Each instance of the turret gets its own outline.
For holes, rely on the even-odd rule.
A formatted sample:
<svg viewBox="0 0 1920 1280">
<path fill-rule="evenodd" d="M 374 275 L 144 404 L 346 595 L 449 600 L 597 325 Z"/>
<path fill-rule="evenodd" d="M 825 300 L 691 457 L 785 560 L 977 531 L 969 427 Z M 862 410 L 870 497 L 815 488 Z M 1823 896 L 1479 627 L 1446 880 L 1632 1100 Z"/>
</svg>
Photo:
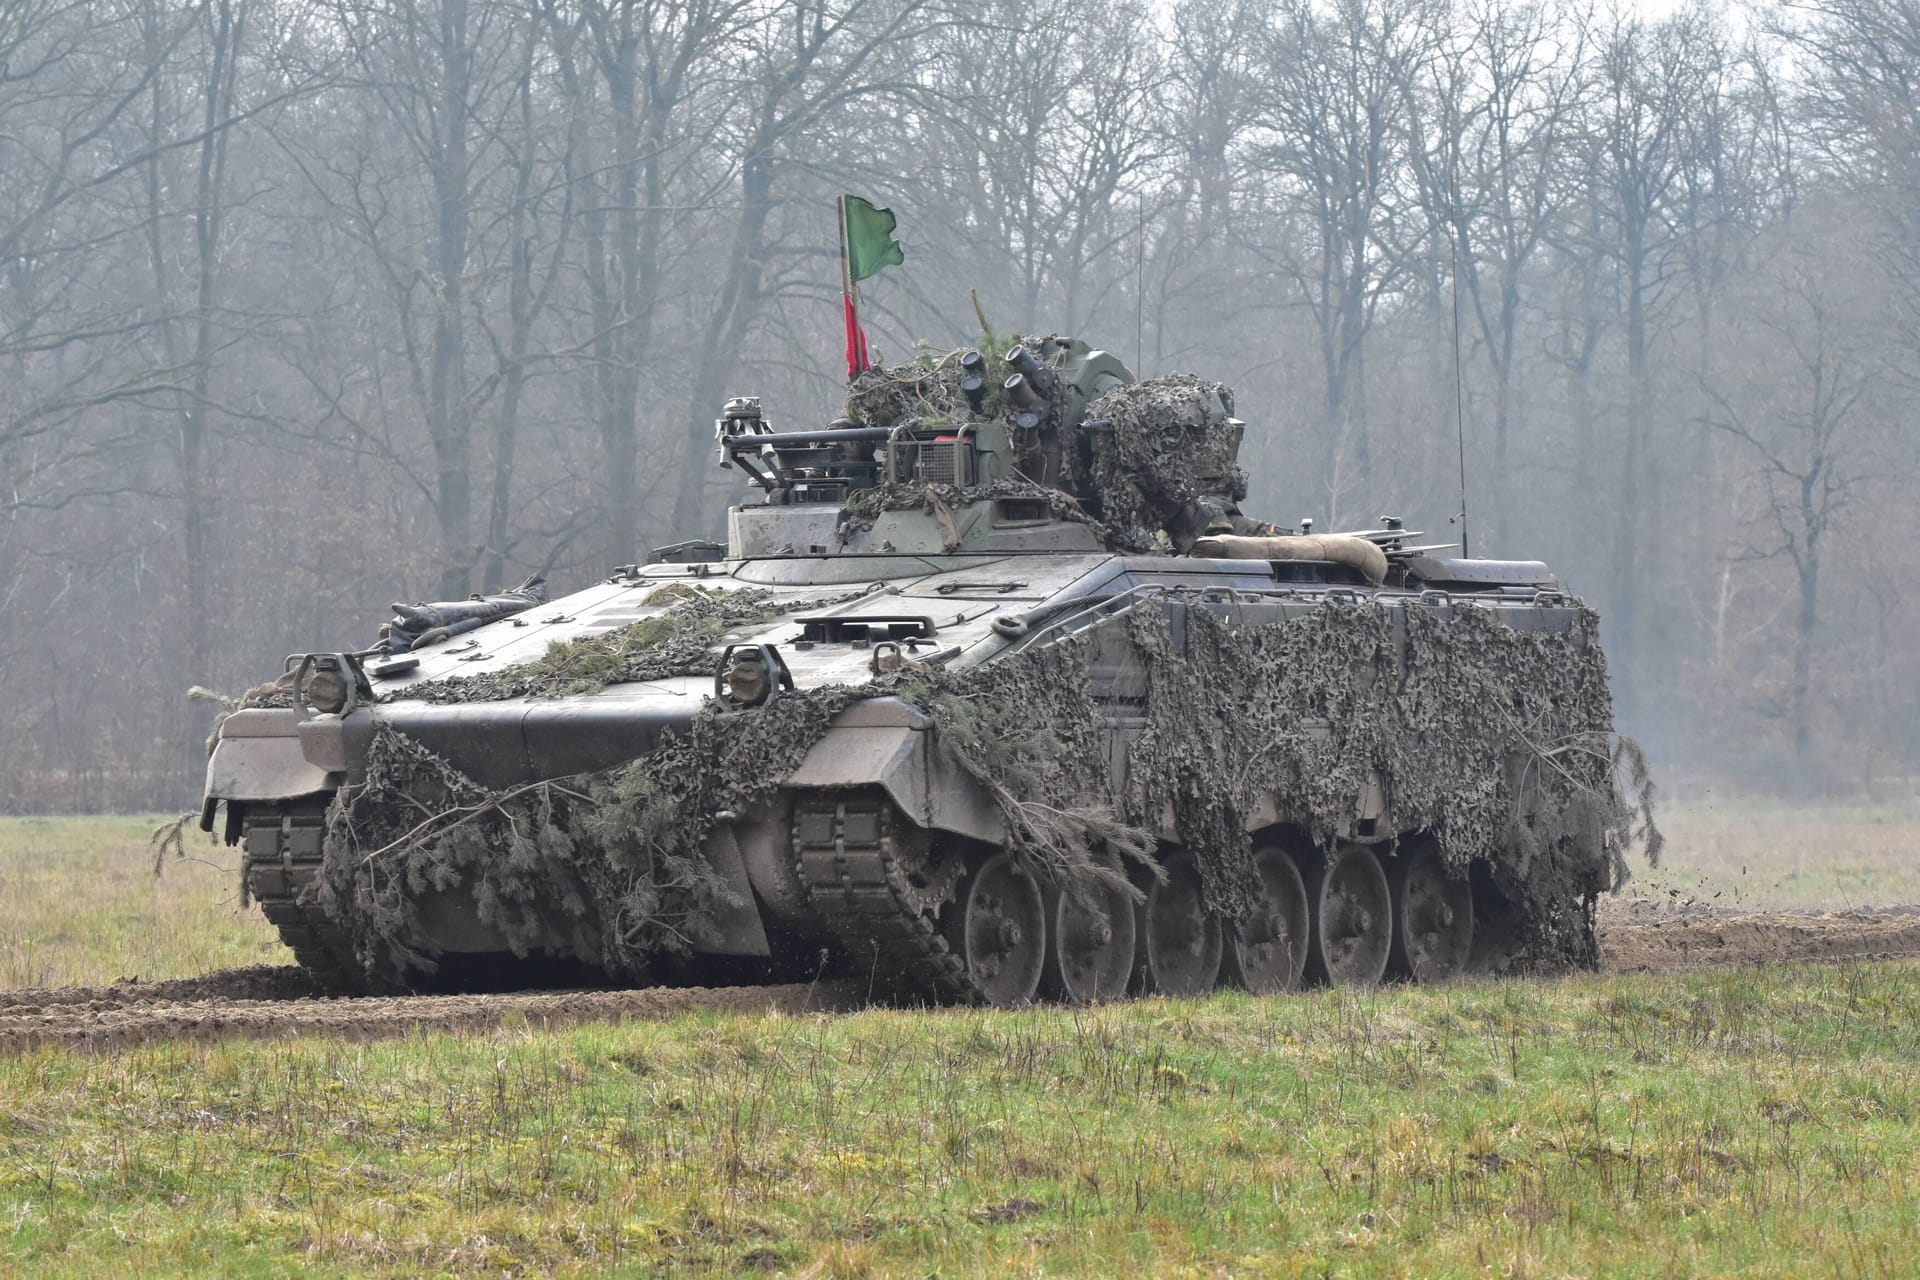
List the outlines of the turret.
<svg viewBox="0 0 1920 1280">
<path fill-rule="evenodd" d="M 715 426 L 721 466 L 743 469 L 765 496 L 735 508 L 730 517 L 730 554 L 744 556 L 947 552 L 976 545 L 999 552 L 1011 549 L 1004 531 L 1016 522 L 1028 531 L 1054 521 L 1052 496 L 1083 501 L 1087 451 L 1080 438 L 1091 401 L 1135 379 L 1120 359 L 1074 338 L 1026 339 L 996 359 L 976 350 L 953 353 L 930 365 L 870 370 L 853 383 L 844 415 L 822 430 L 775 432 L 752 399 L 730 400 Z M 948 511 L 979 501 L 1024 499 L 1020 520 L 946 521 L 921 511 L 930 485 Z M 888 533 L 866 537 L 880 512 L 891 515 Z M 1058 536 L 1038 539 L 1036 549 L 1061 550 Z"/>
</svg>

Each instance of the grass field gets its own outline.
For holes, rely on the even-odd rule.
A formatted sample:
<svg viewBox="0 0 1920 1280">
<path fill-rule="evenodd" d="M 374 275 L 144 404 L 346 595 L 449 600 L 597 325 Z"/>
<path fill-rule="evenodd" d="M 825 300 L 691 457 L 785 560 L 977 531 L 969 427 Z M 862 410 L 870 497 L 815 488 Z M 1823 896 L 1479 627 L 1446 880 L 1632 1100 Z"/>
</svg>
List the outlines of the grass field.
<svg viewBox="0 0 1920 1280">
<path fill-rule="evenodd" d="M 0 988 L 102 984 L 123 978 L 159 979 L 188 976 L 216 968 L 291 960 L 257 910 L 240 911 L 238 901 L 238 851 L 214 845 L 194 830 L 183 847 L 195 861 L 168 859 L 157 878 L 147 838 L 159 819 L 130 817 L 0 819 Z"/>
<path fill-rule="evenodd" d="M 164 1045 L 96 1059 L 51 1051 L 0 1062 L 0 1265 L 34 1276 L 114 1273 L 375 1275 L 773 1273 L 814 1276 L 941 1275 L 1911 1276 L 1920 1205 L 1920 988 L 1912 965 L 1882 964 L 1653 978 L 1588 978 L 1260 1000 L 1238 995 L 1097 1009 L 735 1017 L 346 1046 L 322 1041 Z"/>
<path fill-rule="evenodd" d="M 1392 1276 L 1911 1276 L 1920 1206 L 1920 966 L 1898 962 L 1318 993 L 1262 1001 L 1237 994 L 1081 1010 L 886 1012 L 814 1017 L 694 1015 L 665 1023 L 421 1036 L 361 1046 L 326 1040 L 168 1043 L 96 1057 L 53 1049 L 0 1060 L 0 1274 L 470 1275 L 581 1274 Z M 236 910 L 232 851 L 195 843 L 156 880 L 140 819 L 0 820 L 0 987 L 169 977 L 286 958 L 256 914 Z M 1672 809 L 1666 869 L 1640 875 L 1636 892 L 1760 908 L 1920 901 L 1910 812 L 1790 812 L 1752 805 Z"/>
<path fill-rule="evenodd" d="M 1670 842 L 1660 869 L 1637 868 L 1630 892 L 1710 901 L 1716 905 L 1760 909 L 1840 909 L 1920 903 L 1920 800 L 1899 804 L 1829 804 L 1794 806 L 1768 798 L 1700 791 L 1679 798 L 1662 808 L 1659 821 Z"/>
</svg>

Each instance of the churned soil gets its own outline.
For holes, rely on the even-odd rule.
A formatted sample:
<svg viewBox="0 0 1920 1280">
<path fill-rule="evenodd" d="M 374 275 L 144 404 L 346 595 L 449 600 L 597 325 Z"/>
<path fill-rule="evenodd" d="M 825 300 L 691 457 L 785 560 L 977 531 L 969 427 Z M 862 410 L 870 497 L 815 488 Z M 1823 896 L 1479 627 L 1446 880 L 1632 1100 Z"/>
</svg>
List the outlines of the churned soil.
<svg viewBox="0 0 1920 1280">
<path fill-rule="evenodd" d="M 286 1001 L 312 998 L 320 994 L 314 984 L 298 966 L 254 966 L 215 971 L 190 978 L 150 982 L 122 981 L 99 987 L 31 988 L 0 990 L 0 1025 L 12 1018 L 36 1011 L 72 1006 L 100 1009 L 125 1006 L 216 1001 Z"/>
<path fill-rule="evenodd" d="M 0 1055 L 21 1053 L 47 1044 L 98 1050 L 123 1048 L 150 1041 L 323 1036 L 355 1040 L 383 1038 L 420 1030 L 488 1030 L 506 1025 L 552 1030 L 595 1021 L 658 1020 L 689 1012 L 711 1010 L 745 1013 L 828 1011 L 854 1007 L 855 993 L 835 984 L 553 992 L 474 995 L 314 998 L 310 993 L 289 998 L 255 998 L 212 994 L 225 982 L 242 992 L 258 993 L 276 973 L 289 990 L 303 981 L 297 969 L 281 970 L 234 970 L 194 979 L 195 998 L 153 998 L 153 989 L 181 984 L 116 984 L 104 988 L 0 992 Z"/>
<path fill-rule="evenodd" d="M 1821 913 L 1728 911 L 1702 907 L 1673 908 L 1645 902 L 1603 903 L 1597 927 L 1602 970 L 1610 972 L 1654 972 L 1781 962 L 1889 958 L 1920 954 L 1920 907 L 1907 906 L 1865 911 Z"/>
<path fill-rule="evenodd" d="M 810 984 L 321 999 L 298 968 L 255 966 L 165 982 L 124 982 L 101 987 L 0 991 L 0 1054 L 16 1054 L 47 1045 L 109 1051 L 151 1041 L 324 1036 L 364 1041 L 422 1030 L 488 1030 L 504 1026 L 556 1029 L 593 1021 L 658 1020 L 698 1011 L 803 1013 L 850 1010 L 868 1002 L 856 983 Z M 1598 932 L 1603 973 L 1664 972 L 1793 961 L 1822 961 L 1920 956 L 1920 906 L 1834 913 L 1755 913 L 1610 901 L 1601 907 Z"/>
</svg>

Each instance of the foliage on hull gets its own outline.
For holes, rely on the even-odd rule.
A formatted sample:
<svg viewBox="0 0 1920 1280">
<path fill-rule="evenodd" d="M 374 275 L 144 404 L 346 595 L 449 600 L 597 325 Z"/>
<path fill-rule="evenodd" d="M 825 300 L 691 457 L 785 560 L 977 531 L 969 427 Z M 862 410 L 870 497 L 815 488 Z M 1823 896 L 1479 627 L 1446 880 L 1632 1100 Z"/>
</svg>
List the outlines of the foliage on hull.
<svg viewBox="0 0 1920 1280">
<path fill-rule="evenodd" d="M 349 927 L 368 971 L 393 980 L 433 964 L 418 905 L 436 891 L 471 895 L 474 910 L 520 951 L 563 936 L 577 955 L 624 979 L 643 979 L 659 955 L 698 951 L 732 895 L 701 849 L 715 822 L 768 800 L 852 701 L 896 696 L 928 712 L 937 757 L 983 785 L 1001 812 L 1009 850 L 1043 880 L 1089 896 L 1130 868 L 1136 885 L 1152 875 L 1163 813 L 1199 865 L 1207 906 L 1229 920 L 1245 915 L 1255 891 L 1247 823 L 1270 799 L 1280 819 L 1324 845 L 1345 830 L 1370 779 L 1385 783 L 1395 831 L 1429 831 L 1457 869 L 1481 860 L 1523 924 L 1522 959 L 1539 965 L 1594 962 L 1593 901 L 1622 874 L 1619 852 L 1648 815 L 1617 788 L 1605 665 L 1589 610 L 1568 633 L 1516 631 L 1482 608 L 1407 608 L 1404 659 L 1388 609 L 1332 602 L 1285 622 L 1239 626 L 1184 596 L 1186 645 L 1178 651 L 1166 611 L 1138 607 L 1122 619 L 1146 682 L 1145 728 L 1127 749 L 1127 786 L 1111 790 L 1105 712 L 1090 679 L 1089 640 L 1073 638 L 964 671 L 902 671 L 865 686 L 798 690 L 750 712 L 725 712 L 712 702 L 652 752 L 602 772 L 489 791 L 390 729 L 377 738 L 363 785 L 343 790 L 329 817 L 322 904 Z"/>
</svg>

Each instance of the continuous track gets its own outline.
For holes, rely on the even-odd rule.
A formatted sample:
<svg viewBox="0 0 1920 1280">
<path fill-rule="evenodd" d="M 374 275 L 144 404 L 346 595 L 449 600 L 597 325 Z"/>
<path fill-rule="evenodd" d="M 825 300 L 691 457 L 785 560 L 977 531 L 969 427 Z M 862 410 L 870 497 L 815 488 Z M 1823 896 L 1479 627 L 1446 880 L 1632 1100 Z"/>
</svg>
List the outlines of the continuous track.
<svg viewBox="0 0 1920 1280">
<path fill-rule="evenodd" d="M 248 816 L 243 825 L 244 846 L 242 874 L 246 892 L 260 907 L 318 989 L 327 994 L 365 994 L 366 986 L 363 969 L 355 962 L 351 938 L 302 897 L 318 878 L 322 864 L 325 824 L 324 807 L 308 807 L 262 810 Z"/>
<path fill-rule="evenodd" d="M 700 1010 L 743 1012 L 826 1012 L 858 1008 L 872 997 L 867 980 L 784 986 L 530 993 L 501 995 L 318 998 L 302 971 L 289 967 L 231 969 L 179 981 L 116 984 L 104 987 L 0 991 L 0 1055 L 50 1046 L 111 1051 L 153 1041 L 324 1036 L 368 1041 L 418 1030 L 485 1031 L 507 1025 L 559 1028 L 584 1022 L 666 1018 Z M 1920 956 L 1920 910 L 1911 907 L 1852 913 L 1707 913 L 1643 915 L 1612 907 L 1603 911 L 1600 933 L 1604 972 L 1663 972 L 1790 961 L 1830 961 Z M 880 964 L 900 952 L 889 943 Z M 807 845 L 825 857 L 826 844 Z M 848 877 L 860 889 L 860 873 Z"/>
<path fill-rule="evenodd" d="M 895 844 L 891 806 L 877 792 L 806 797 L 796 805 L 793 834 L 796 869 L 816 908 L 853 958 L 856 972 L 869 974 L 878 993 L 942 1003 L 973 1002 L 979 998 L 965 965 L 918 902 L 919 895 Z"/>
<path fill-rule="evenodd" d="M 796 805 L 792 835 L 795 868 L 830 930 L 839 938 L 878 994 L 943 1003 L 970 1002 L 977 998 L 973 982 L 922 904 L 927 887 L 914 883 L 896 842 L 891 807 L 878 792 L 814 796 Z M 245 821 L 243 875 L 248 895 L 259 905 L 320 994 L 369 995 L 364 971 L 355 960 L 351 938 L 314 905 L 308 891 L 321 874 L 325 809 L 260 810 Z"/>
</svg>

